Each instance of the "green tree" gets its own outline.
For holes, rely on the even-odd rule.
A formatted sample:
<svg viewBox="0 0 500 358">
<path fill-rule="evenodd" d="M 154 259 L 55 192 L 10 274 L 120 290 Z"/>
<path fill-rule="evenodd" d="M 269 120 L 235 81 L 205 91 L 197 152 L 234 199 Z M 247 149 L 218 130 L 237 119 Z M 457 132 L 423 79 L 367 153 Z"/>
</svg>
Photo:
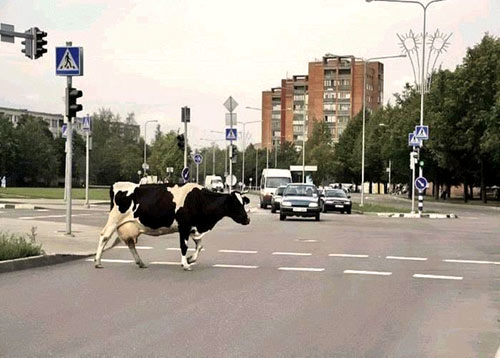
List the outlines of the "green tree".
<svg viewBox="0 0 500 358">
<path fill-rule="evenodd" d="M 19 146 L 15 134 L 15 130 L 12 123 L 7 117 L 0 115 L 0 177 L 4 176 L 8 177 L 12 176 L 16 169 L 16 164 L 18 160 L 19 150 Z"/>
</svg>

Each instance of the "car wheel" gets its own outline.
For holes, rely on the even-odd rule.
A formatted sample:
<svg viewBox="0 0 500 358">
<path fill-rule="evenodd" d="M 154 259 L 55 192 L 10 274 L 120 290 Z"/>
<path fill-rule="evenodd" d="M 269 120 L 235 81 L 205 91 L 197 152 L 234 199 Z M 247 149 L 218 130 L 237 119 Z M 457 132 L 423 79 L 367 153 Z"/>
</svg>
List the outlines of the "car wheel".
<svg viewBox="0 0 500 358">
<path fill-rule="evenodd" d="M 263 203 L 264 202 L 260 202 L 260 208 L 264 209 L 265 207 Z"/>
<path fill-rule="evenodd" d="M 286 217 L 286 215 L 280 213 L 280 221 L 285 221 Z"/>
<path fill-rule="evenodd" d="M 344 214 L 344 210 L 341 210 L 340 213 L 343 214 Z"/>
<path fill-rule="evenodd" d="M 326 205 L 324 205 L 322 211 L 324 212 L 322 213 L 327 213 L 327 209 Z"/>
<path fill-rule="evenodd" d="M 276 208 L 273 204 L 271 208 L 271 213 L 276 213 Z"/>
<path fill-rule="evenodd" d="M 351 209 L 348 209 L 347 214 L 351 214 Z"/>
<path fill-rule="evenodd" d="M 316 222 L 317 221 L 320 221 L 320 213 L 318 212 L 315 217 Z"/>
</svg>

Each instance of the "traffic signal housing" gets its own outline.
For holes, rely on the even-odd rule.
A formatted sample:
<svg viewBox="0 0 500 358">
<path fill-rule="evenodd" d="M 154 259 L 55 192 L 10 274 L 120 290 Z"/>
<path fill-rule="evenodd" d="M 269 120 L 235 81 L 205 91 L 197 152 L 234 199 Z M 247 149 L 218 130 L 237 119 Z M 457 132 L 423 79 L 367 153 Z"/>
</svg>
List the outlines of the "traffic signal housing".
<svg viewBox="0 0 500 358">
<path fill-rule="evenodd" d="M 82 105 L 77 103 L 77 99 L 83 96 L 83 92 L 74 88 L 68 88 L 67 91 L 67 102 L 68 100 L 67 109 L 67 117 L 72 118 L 76 117 L 77 112 L 81 111 L 84 107 Z"/>
<path fill-rule="evenodd" d="M 22 50 L 22 54 L 23 52 L 27 58 L 33 59 L 33 40 L 31 39 L 25 39 L 20 43 L 25 46 L 24 47 Z M 32 34 L 32 30 L 31 29 L 25 31 L 25 34 Z"/>
<path fill-rule="evenodd" d="M 47 33 L 40 30 L 36 27 L 35 27 L 33 32 L 34 36 L 33 45 L 34 43 L 34 49 L 33 53 L 34 59 L 37 59 L 43 56 L 43 54 L 47 52 L 47 49 L 43 47 L 48 44 L 45 38 L 47 35 Z"/>
<path fill-rule="evenodd" d="M 181 134 L 177 135 L 177 144 L 180 150 L 184 151 L 185 143 L 185 141 L 184 134 Z"/>
</svg>

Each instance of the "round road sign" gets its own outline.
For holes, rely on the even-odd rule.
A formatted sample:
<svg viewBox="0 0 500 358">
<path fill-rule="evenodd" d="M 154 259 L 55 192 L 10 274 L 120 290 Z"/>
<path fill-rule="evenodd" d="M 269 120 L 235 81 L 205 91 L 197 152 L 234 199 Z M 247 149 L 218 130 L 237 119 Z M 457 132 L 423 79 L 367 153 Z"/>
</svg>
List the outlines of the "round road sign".
<svg viewBox="0 0 500 358">
<path fill-rule="evenodd" d="M 428 186 L 428 182 L 426 178 L 424 177 L 419 177 L 415 179 L 415 188 L 420 191 L 423 191 Z"/>
<path fill-rule="evenodd" d="M 196 154 L 195 153 L 193 157 L 195 164 L 197 164 L 198 165 L 202 163 L 203 158 L 201 154 L 197 153 Z"/>
</svg>

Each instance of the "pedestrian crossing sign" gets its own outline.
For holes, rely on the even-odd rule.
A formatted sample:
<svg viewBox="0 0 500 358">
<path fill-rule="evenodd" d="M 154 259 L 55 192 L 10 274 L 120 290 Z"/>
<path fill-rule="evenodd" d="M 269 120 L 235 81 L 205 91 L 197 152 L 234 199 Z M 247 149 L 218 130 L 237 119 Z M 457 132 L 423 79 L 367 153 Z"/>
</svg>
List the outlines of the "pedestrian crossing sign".
<svg viewBox="0 0 500 358">
<path fill-rule="evenodd" d="M 416 137 L 415 133 L 409 133 L 408 138 L 408 145 L 412 147 L 420 147 L 422 143 L 422 141 Z"/>
<path fill-rule="evenodd" d="M 415 137 L 420 140 L 428 140 L 429 138 L 429 127 L 425 125 L 419 126 L 421 125 L 419 125 L 415 127 Z"/>
<path fill-rule="evenodd" d="M 226 128 L 226 140 L 233 141 L 237 140 L 237 129 L 235 128 Z"/>
<path fill-rule="evenodd" d="M 83 47 L 56 47 L 56 75 L 61 76 L 83 76 Z"/>
</svg>

